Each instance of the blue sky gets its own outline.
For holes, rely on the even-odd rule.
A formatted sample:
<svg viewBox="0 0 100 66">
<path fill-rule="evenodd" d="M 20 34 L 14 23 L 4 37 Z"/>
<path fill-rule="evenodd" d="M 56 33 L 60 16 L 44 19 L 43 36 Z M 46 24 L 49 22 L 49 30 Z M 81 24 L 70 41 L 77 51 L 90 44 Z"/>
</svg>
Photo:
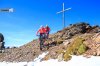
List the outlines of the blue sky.
<svg viewBox="0 0 100 66">
<path fill-rule="evenodd" d="M 66 25 L 67 27 L 70 23 L 71 24 L 83 21 L 90 23 L 92 25 L 100 25 L 100 1 L 98 0 L 0 0 L 0 8 L 14 8 L 14 12 L 12 13 L 10 13 L 0 12 L 0 32 L 4 34 L 5 38 L 6 46 L 20 46 L 29 42 L 36 38 L 39 38 L 36 36 L 36 32 L 40 26 L 40 25 L 44 25 L 45 26 L 46 24 L 50 26 L 51 30 L 51 33 L 55 33 L 57 31 L 62 29 L 63 28 L 62 23 L 62 14 L 57 14 L 55 13 L 62 10 L 62 5 L 63 1 L 65 4 L 65 8 L 67 8 L 71 7 L 72 9 L 68 11 L 65 12 L 65 17 Z"/>
</svg>

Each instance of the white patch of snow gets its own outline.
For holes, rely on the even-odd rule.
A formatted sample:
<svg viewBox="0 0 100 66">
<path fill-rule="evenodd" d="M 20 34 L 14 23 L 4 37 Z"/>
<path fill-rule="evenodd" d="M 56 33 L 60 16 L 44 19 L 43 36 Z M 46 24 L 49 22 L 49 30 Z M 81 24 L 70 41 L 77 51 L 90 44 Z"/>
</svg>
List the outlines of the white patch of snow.
<svg viewBox="0 0 100 66">
<path fill-rule="evenodd" d="M 32 62 L 17 62 L 19 63 L 15 62 L 17 63 L 12 62 L 14 63 L 6 62 L 0 62 L 0 66 L 100 66 L 100 56 L 93 56 L 90 58 L 86 58 L 82 56 L 73 56 L 71 60 L 67 62 L 64 61 L 58 62 L 57 58 L 55 61 L 55 59 L 51 59 L 47 61 L 42 61 L 41 63 L 41 59 L 44 57 L 46 57 L 44 56 L 48 54 L 48 52 L 46 52 L 44 53 L 40 55 L 38 55 L 40 56 L 33 60 L 35 61 Z"/>
<path fill-rule="evenodd" d="M 26 62 L 21 62 L 17 63 L 16 61 L 16 63 L 12 63 L 4 62 L 0 62 L 0 66 L 24 66 L 28 63 Z"/>
<path fill-rule="evenodd" d="M 51 59 L 51 60 L 41 62 L 37 63 L 34 63 L 34 66 L 42 66 L 40 65 L 45 66 L 67 66 L 65 65 L 72 66 L 100 66 L 100 57 L 94 57 L 94 56 L 90 58 L 86 58 L 82 56 L 73 56 L 71 60 L 67 62 L 64 61 L 58 62 L 58 60 Z"/>
<path fill-rule="evenodd" d="M 46 54 L 47 56 L 48 52 L 44 52 L 44 53 L 40 55 L 36 58 L 35 57 L 34 62 L 40 62 L 45 56 Z"/>
</svg>

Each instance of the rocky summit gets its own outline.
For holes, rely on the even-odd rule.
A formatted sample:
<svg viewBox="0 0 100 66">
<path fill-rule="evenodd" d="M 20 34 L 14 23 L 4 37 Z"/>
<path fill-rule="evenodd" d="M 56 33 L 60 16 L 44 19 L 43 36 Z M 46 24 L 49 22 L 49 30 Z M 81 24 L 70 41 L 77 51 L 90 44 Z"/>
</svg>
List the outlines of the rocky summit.
<svg viewBox="0 0 100 66">
<path fill-rule="evenodd" d="M 0 53 L 0 61 L 14 62 L 27 61 L 32 61 L 42 53 L 46 51 L 50 52 L 42 59 L 44 60 L 48 60 L 52 58 L 54 59 L 58 59 L 59 61 L 63 61 L 61 60 L 67 61 L 71 59 L 72 57 L 72 55 L 83 55 L 85 57 L 90 58 L 92 56 L 100 56 L 100 27 L 98 25 L 94 26 L 88 25 L 90 24 L 83 22 L 79 22 L 81 23 L 71 24 L 67 27 L 65 29 L 61 30 L 56 33 L 50 35 L 48 39 L 44 42 L 45 46 L 42 52 L 39 48 L 39 43 L 38 39 L 34 40 L 33 40 L 30 42 L 22 46 L 15 48 L 6 48 L 4 53 Z"/>
</svg>

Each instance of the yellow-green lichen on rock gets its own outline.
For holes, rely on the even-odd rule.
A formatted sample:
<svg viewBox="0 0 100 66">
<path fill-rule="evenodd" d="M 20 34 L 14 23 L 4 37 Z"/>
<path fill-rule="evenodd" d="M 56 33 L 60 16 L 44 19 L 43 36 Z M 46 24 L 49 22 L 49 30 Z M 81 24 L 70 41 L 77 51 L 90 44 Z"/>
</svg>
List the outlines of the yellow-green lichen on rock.
<svg viewBox="0 0 100 66">
<path fill-rule="evenodd" d="M 79 46 L 81 47 L 78 48 L 78 53 L 81 54 L 82 54 L 86 51 L 87 47 L 83 44 Z"/>
<path fill-rule="evenodd" d="M 65 53 L 64 54 L 64 59 L 65 61 L 70 60 L 72 54 L 73 55 L 79 55 L 83 54 L 86 50 L 86 47 L 84 43 L 83 44 L 84 38 L 77 37 L 79 38 L 75 38 L 75 41 L 74 39 L 73 43 L 70 44 L 67 48 Z"/>
</svg>

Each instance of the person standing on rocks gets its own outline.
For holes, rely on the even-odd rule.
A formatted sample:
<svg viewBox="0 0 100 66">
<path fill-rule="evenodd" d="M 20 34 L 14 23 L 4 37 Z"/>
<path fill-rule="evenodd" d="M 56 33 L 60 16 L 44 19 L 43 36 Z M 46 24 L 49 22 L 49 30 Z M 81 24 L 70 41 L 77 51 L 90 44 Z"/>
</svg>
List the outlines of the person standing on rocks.
<svg viewBox="0 0 100 66">
<path fill-rule="evenodd" d="M 0 33 L 0 42 L 3 42 L 4 41 L 4 37 L 2 33 Z"/>
<path fill-rule="evenodd" d="M 50 29 L 48 25 L 46 25 L 45 29 L 46 33 L 45 32 L 46 35 L 47 40 L 49 36 Z"/>
<path fill-rule="evenodd" d="M 43 40 L 45 37 L 45 28 L 41 25 L 39 30 L 38 30 L 36 35 L 38 36 L 39 36 L 40 46 L 40 50 L 42 50 L 43 44 L 44 43 Z M 39 34 L 40 35 L 38 35 L 38 34 Z"/>
<path fill-rule="evenodd" d="M 4 37 L 2 33 L 0 33 L 0 51 L 1 53 L 4 48 L 5 50 L 4 42 L 5 44 L 4 40 Z"/>
</svg>

